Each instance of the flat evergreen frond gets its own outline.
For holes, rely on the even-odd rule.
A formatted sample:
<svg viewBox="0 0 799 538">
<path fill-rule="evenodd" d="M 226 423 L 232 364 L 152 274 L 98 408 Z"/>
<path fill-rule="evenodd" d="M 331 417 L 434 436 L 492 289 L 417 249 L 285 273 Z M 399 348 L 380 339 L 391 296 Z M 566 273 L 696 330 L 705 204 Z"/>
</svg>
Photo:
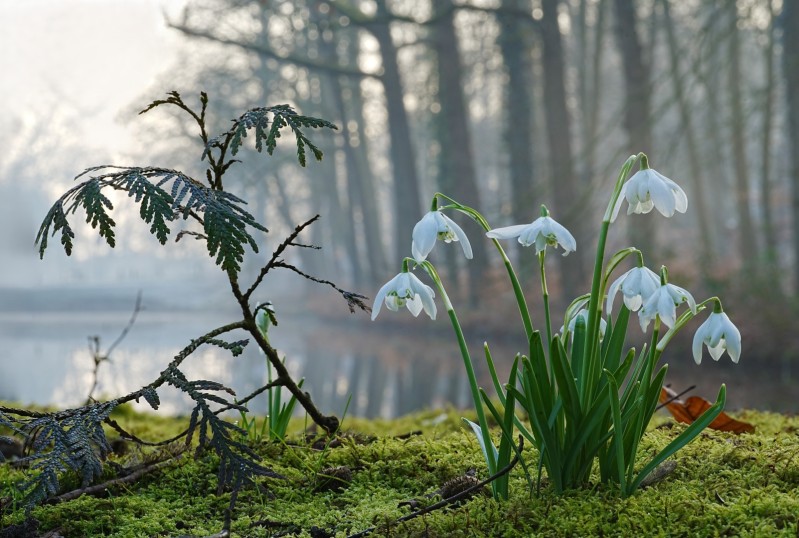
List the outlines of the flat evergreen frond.
<svg viewBox="0 0 799 538">
<path fill-rule="evenodd" d="M 71 413 L 50 414 L 33 419 L 23 426 L 22 430 L 31 440 L 30 445 L 32 455 L 22 459 L 30 465 L 33 476 L 20 485 L 20 490 L 25 493 L 25 506 L 29 509 L 59 492 L 59 474 L 69 470 L 73 471 L 80 477 L 83 488 L 102 475 L 103 466 L 102 462 L 111 450 L 102 427 L 103 422 L 117 405 L 117 401 L 113 400 L 88 406 Z"/>
<path fill-rule="evenodd" d="M 109 215 L 107 211 L 113 209 L 111 202 L 101 191 L 103 186 L 98 178 L 93 178 L 85 183 L 82 189 L 78 191 L 75 197 L 75 202 L 71 208 L 72 214 L 76 211 L 78 204 L 82 205 L 86 213 L 86 222 L 90 224 L 94 230 L 99 227 L 99 235 L 104 238 L 109 246 L 113 248 L 115 245 L 115 235 L 113 229 L 115 222 Z"/>
<path fill-rule="evenodd" d="M 214 345 L 227 350 L 231 352 L 234 357 L 241 355 L 244 349 L 248 344 L 250 340 L 246 339 L 233 342 L 228 342 L 223 340 L 217 339 L 210 339 L 206 342 L 209 344 Z"/>
<path fill-rule="evenodd" d="M 145 400 L 151 407 L 154 410 L 158 410 L 160 403 L 160 398 L 158 394 L 154 388 L 150 387 L 144 387 L 142 390 L 142 396 Z"/>
<path fill-rule="evenodd" d="M 121 186 L 128 191 L 129 197 L 134 197 L 135 201 L 140 204 L 140 216 L 146 223 L 151 224 L 150 233 L 156 236 L 162 245 L 166 243 L 170 231 L 166 221 L 172 219 L 173 197 L 168 194 L 156 185 L 150 182 L 140 169 L 133 169 L 121 179 Z M 162 182 L 167 181 L 171 178 L 172 174 L 168 174 Z"/>
<path fill-rule="evenodd" d="M 109 199 L 101 191 L 105 188 L 124 191 L 140 205 L 140 218 L 150 226 L 150 232 L 164 245 L 170 233 L 169 223 L 179 216 L 186 220 L 192 215 L 206 214 L 202 221 L 209 254 L 229 274 L 236 275 L 240 269 L 247 244 L 257 253 L 259 245 L 249 230 L 249 226 L 263 232 L 269 231 L 241 206 L 247 203 L 230 193 L 209 188 L 179 171 L 155 167 L 121 167 L 104 165 L 88 169 L 76 177 L 91 173 L 97 174 L 65 193 L 52 207 L 43 221 L 36 239 L 42 257 L 46 248 L 48 234 L 62 230 L 62 243 L 67 254 L 71 254 L 74 235 L 66 216 L 81 207 L 85 209 L 88 221 L 110 245 L 114 246 L 114 221 L 107 212 L 113 208 Z"/>
<path fill-rule="evenodd" d="M 52 225 L 52 236 L 61 229 L 61 242 L 67 255 L 71 255 L 75 234 L 68 222 L 63 208 L 63 204 L 62 200 L 58 200 L 49 211 L 42 223 L 36 237 L 35 244 L 39 245 L 40 260 L 44 256 L 44 252 L 48 244 L 48 236 L 50 232 L 50 228 Z"/>
<path fill-rule="evenodd" d="M 181 371 L 174 367 L 169 367 L 165 372 L 167 382 L 191 397 L 195 404 L 190 419 L 185 442 L 190 443 L 196 431 L 198 444 L 197 451 L 210 448 L 220 457 L 218 476 L 218 485 L 220 489 L 229 485 L 236 487 L 255 476 L 281 477 L 277 473 L 260 464 L 260 457 L 247 446 L 235 439 L 246 436 L 246 432 L 236 424 L 221 419 L 210 406 L 215 403 L 236 410 L 242 410 L 246 412 L 246 408 L 215 393 L 221 392 L 236 396 L 232 390 L 218 382 L 203 380 L 189 381 Z"/>
<path fill-rule="evenodd" d="M 317 118 L 299 115 L 291 106 L 285 104 L 269 107 L 261 107 L 250 109 L 233 122 L 233 127 L 225 133 L 208 141 L 203 155 L 203 159 L 213 147 L 221 148 L 225 140 L 229 140 L 229 145 L 232 155 L 236 155 L 246 137 L 249 130 L 255 130 L 255 147 L 258 152 L 262 152 L 264 148 L 264 142 L 268 154 L 272 155 L 277 144 L 277 140 L 281 135 L 281 130 L 288 127 L 294 132 L 297 142 L 298 159 L 301 166 L 306 166 L 306 146 L 310 149 L 317 160 L 322 160 L 322 151 L 307 138 L 302 129 L 307 128 L 325 128 L 338 129 L 333 123 Z M 271 127 L 269 118 L 272 114 Z"/>
<path fill-rule="evenodd" d="M 256 222 L 251 215 L 237 206 L 231 200 L 239 200 L 228 193 L 217 191 L 209 191 L 209 199 L 205 207 L 204 230 L 207 237 L 207 246 L 210 257 L 216 256 L 215 263 L 231 275 L 238 275 L 245 251 L 244 247 L 247 243 L 254 251 L 258 252 L 257 243 L 247 230 L 248 224 L 265 232 L 265 228 Z"/>
<path fill-rule="evenodd" d="M 180 95 L 177 91 L 172 91 L 167 94 L 169 97 L 165 99 L 155 100 L 149 104 L 143 109 L 138 114 L 144 114 L 157 107 L 162 105 L 169 104 L 181 107 L 181 108 L 185 107 L 185 106 Z M 205 96 L 204 91 L 200 97 Z"/>
</svg>

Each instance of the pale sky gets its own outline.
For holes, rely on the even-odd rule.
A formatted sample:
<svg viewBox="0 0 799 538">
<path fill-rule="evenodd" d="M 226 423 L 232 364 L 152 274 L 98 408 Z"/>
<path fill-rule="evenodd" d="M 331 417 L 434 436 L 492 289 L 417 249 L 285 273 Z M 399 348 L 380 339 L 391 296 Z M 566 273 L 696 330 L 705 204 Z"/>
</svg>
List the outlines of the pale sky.
<svg viewBox="0 0 799 538">
<path fill-rule="evenodd" d="M 136 131 L 138 109 L 159 95 L 148 95 L 170 69 L 176 69 L 181 46 L 185 43 L 177 32 L 166 27 L 165 13 L 177 18 L 187 0 L 0 0 L 0 148 L 0 271 L 1 287 L 25 287 L 60 283 L 70 280 L 95 280 L 79 273 L 78 261 L 96 251 L 106 255 L 112 252 L 97 241 L 96 234 L 80 232 L 74 258 L 66 259 L 56 238 L 42 263 L 33 244 L 38 226 L 50 205 L 79 172 L 89 166 L 101 164 L 128 164 L 134 149 L 141 149 L 141 133 Z M 21 162 L 25 168 L 21 178 L 14 174 Z M 114 218 L 123 219 L 123 211 Z"/>
<path fill-rule="evenodd" d="M 120 111 L 126 109 L 150 87 L 158 74 L 166 71 L 174 60 L 179 40 L 177 33 L 165 27 L 164 12 L 176 15 L 186 0 L 0 0 L 0 133 L 0 137 L 6 134 L 14 117 L 29 123 L 58 104 L 85 120 L 85 143 L 90 146 L 107 147 L 113 152 L 125 145 L 127 126 L 134 117 L 121 116 Z"/>
</svg>

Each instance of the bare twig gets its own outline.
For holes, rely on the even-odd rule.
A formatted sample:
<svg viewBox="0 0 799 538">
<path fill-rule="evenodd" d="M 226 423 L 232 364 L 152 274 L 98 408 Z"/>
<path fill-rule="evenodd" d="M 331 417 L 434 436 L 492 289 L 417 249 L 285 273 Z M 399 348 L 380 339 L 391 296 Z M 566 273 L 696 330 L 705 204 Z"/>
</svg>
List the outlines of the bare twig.
<svg viewBox="0 0 799 538">
<path fill-rule="evenodd" d="M 96 400 L 92 396 L 97 386 L 98 380 L 98 372 L 100 364 L 110 360 L 111 353 L 124 339 L 132 328 L 141 309 L 142 299 L 142 292 L 139 290 L 132 314 L 127 324 L 116 339 L 103 354 L 100 351 L 100 336 L 89 337 L 90 345 L 90 351 L 94 360 L 93 381 L 85 402 L 86 405 Z"/>
</svg>

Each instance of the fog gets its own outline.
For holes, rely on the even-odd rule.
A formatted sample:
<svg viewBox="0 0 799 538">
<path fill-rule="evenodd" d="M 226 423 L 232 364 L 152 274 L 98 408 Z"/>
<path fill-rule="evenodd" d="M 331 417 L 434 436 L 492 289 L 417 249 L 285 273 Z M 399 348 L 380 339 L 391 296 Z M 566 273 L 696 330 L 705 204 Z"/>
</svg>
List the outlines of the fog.
<svg viewBox="0 0 799 538">
<path fill-rule="evenodd" d="M 73 255 L 66 256 L 55 234 L 42 260 L 33 241 L 49 208 L 84 169 L 103 164 L 172 167 L 204 182 L 206 163 L 195 126 L 172 107 L 137 114 L 149 103 L 176 89 L 194 107 L 206 91 L 211 137 L 249 108 L 287 103 L 303 114 L 332 121 L 339 129 L 309 129 L 307 134 L 325 156 L 300 168 L 293 136 L 282 136 L 272 156 L 254 150 L 254 136 L 247 137 L 225 184 L 270 231 L 258 237 L 260 253 L 248 252 L 240 277 L 248 283 L 294 227 L 319 213 L 321 219 L 302 233 L 299 240 L 322 249 L 289 249 L 286 260 L 304 272 L 370 298 L 400 270 L 403 257 L 410 256 L 411 232 L 437 191 L 480 210 L 494 227 L 529 223 L 539 216 L 541 203 L 575 235 L 578 249 L 567 257 L 547 256 L 547 276 L 555 320 L 574 297 L 589 290 L 598 229 L 619 169 L 629 154 L 647 153 L 650 165 L 682 186 L 689 200 L 686 214 L 621 215 L 612 227 L 607 252 L 636 245 L 653 271 L 667 265 L 671 281 L 691 291 L 698 300 L 718 295 L 744 337 L 741 362 L 692 361 L 690 340 L 700 321 L 692 322 L 663 356 L 672 368 L 666 382 L 711 399 L 722 381 L 728 385 L 728 406 L 797 411 L 797 310 L 799 230 L 799 54 L 797 10 L 778 0 L 700 1 L 646 0 L 343 1 L 147 0 L 116 2 L 38 0 L 0 5 L 0 358 L 0 399 L 67 406 L 84 402 L 94 373 L 87 337 L 97 335 L 107 347 L 127 325 L 139 292 L 143 306 L 128 334 L 99 369 L 96 396 L 113 397 L 148 384 L 191 339 L 241 316 L 226 277 L 200 242 L 187 238 L 161 246 L 141 220 L 137 204 L 123 192 L 108 193 L 118 234 L 112 250 L 87 223 L 81 208 L 70 218 L 76 235 Z M 324 412 L 361 414 L 392 416 L 427 406 L 466 405 L 468 397 L 457 345 L 440 302 L 437 321 L 383 310 L 373 323 L 366 312 L 351 313 L 338 292 L 290 271 L 270 272 L 256 300 L 272 300 L 281 322 L 269 337 Z M 500 370 L 506 373 L 516 352 L 525 352 L 524 335 L 502 264 L 481 229 L 462 215 L 450 214 L 470 238 L 475 258 L 466 262 L 458 244 L 438 244 L 429 259 L 439 268 L 478 360 L 485 340 L 496 348 Z M 186 362 L 191 375 L 218 380 L 245 394 L 265 379 L 264 358 L 251 348 L 239 361 L 220 350 L 204 351 Z M 538 326 L 543 322 L 537 261 L 533 250 L 505 241 Z M 187 402 L 164 395 L 167 413 L 185 413 Z M 490 383 L 483 363 L 477 366 L 482 385 Z"/>
</svg>

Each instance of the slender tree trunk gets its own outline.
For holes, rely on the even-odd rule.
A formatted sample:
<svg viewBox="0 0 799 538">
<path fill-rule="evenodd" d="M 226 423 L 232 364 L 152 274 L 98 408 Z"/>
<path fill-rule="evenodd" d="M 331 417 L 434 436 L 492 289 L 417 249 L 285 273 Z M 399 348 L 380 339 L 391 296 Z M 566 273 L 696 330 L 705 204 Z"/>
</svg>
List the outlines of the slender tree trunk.
<svg viewBox="0 0 799 538">
<path fill-rule="evenodd" d="M 381 21 L 368 27 L 379 43 L 383 70 L 382 82 L 385 94 L 391 147 L 390 152 L 393 174 L 395 217 L 395 259 L 399 261 L 410 253 L 412 228 L 426 209 L 421 203 L 419 181 L 415 165 L 415 159 L 407 113 L 403 100 L 403 87 L 397 59 L 397 51 L 392 39 L 390 31 L 389 14 L 385 0 L 376 0 L 377 16 Z"/>
<path fill-rule="evenodd" d="M 771 172 L 771 148 L 772 140 L 774 88 L 775 88 L 774 59 L 775 33 L 776 29 L 774 0 L 769 0 L 770 18 L 768 32 L 768 40 L 765 52 L 766 71 L 763 110 L 763 134 L 761 158 L 761 210 L 763 218 L 763 243 L 765 247 L 765 255 L 766 273 L 773 284 L 778 294 L 780 293 L 776 232 L 773 220 L 772 205 Z"/>
<path fill-rule="evenodd" d="M 532 66 L 531 55 L 532 43 L 529 37 L 529 26 L 513 15 L 499 13 L 498 20 L 500 25 L 499 44 L 508 78 L 504 93 L 505 107 L 504 129 L 503 136 L 509 159 L 509 171 L 512 202 L 511 207 L 513 224 L 520 224 L 530 222 L 538 217 L 539 210 L 536 204 L 536 191 L 537 181 L 533 152 L 533 138 L 534 114 L 532 88 Z M 528 276 L 533 274 L 536 265 L 534 256 L 522 255 L 520 259 L 520 278 L 526 281 Z M 504 0 L 501 6 L 514 10 L 531 10 L 530 0 Z"/>
<path fill-rule="evenodd" d="M 728 7 L 728 28 L 729 32 L 728 53 L 729 70 L 728 71 L 729 103 L 731 115 L 731 136 L 736 193 L 736 201 L 738 217 L 738 253 L 746 270 L 753 271 L 756 267 L 754 263 L 758 256 L 758 252 L 750 206 L 750 183 L 744 135 L 746 127 L 743 112 L 743 99 L 741 91 L 740 46 L 740 39 L 737 26 L 738 18 L 736 2 L 729 2 Z"/>
<path fill-rule="evenodd" d="M 799 5 L 794 1 L 789 1 L 784 4 L 782 18 L 783 72 L 786 85 L 786 91 L 788 115 L 788 125 L 790 165 L 790 176 L 793 228 L 793 250 L 794 256 L 793 275 L 794 295 L 799 294 L 799 252 L 799 34 L 796 30 L 799 26 Z"/>
<path fill-rule="evenodd" d="M 628 135 L 628 150 L 630 154 L 645 152 L 650 158 L 650 163 L 655 167 L 659 166 L 657 156 L 652 155 L 653 143 L 652 131 L 650 71 L 649 66 L 644 60 L 644 51 L 636 26 L 638 20 L 633 0 L 615 0 L 616 36 L 622 58 L 626 96 L 624 114 L 624 125 Z M 644 252 L 646 258 L 656 250 L 656 220 L 651 215 L 644 218 L 636 218 L 630 221 L 628 236 L 631 244 Z"/>
<path fill-rule="evenodd" d="M 350 90 L 352 97 L 348 106 L 349 114 L 357 126 L 355 133 L 358 147 L 352 149 L 355 168 L 357 172 L 354 179 L 357 183 L 361 199 L 361 208 L 363 216 L 363 228 L 370 267 L 370 279 L 372 283 L 379 283 L 385 280 L 388 269 L 386 255 L 384 232 L 379 213 L 379 209 L 375 187 L 373 180 L 374 176 L 369 159 L 370 152 L 368 140 L 364 130 L 365 120 L 363 116 L 363 96 L 359 86 L 346 79 L 343 83 L 345 88 Z"/>
<path fill-rule="evenodd" d="M 571 120 L 566 101 L 567 95 L 565 84 L 565 62 L 562 39 L 558 21 L 558 0 L 542 0 L 541 31 L 543 50 L 544 95 L 546 126 L 551 165 L 550 173 L 554 198 L 554 208 L 550 207 L 553 217 L 568 229 L 576 237 L 578 249 L 566 259 L 561 259 L 561 297 L 570 298 L 579 294 L 584 280 L 582 268 L 583 252 L 586 242 L 586 235 L 584 231 L 586 204 L 576 203 L 588 198 L 580 196 L 574 172 L 571 134 L 570 130 Z"/>
<path fill-rule="evenodd" d="M 479 209 L 480 205 L 469 120 L 469 111 L 463 91 L 463 69 L 454 26 L 452 5 L 451 0 L 440 0 L 434 3 L 438 18 L 432 29 L 433 35 L 433 45 L 437 58 L 437 70 L 439 91 L 438 100 L 441 107 L 441 148 L 442 164 L 441 175 L 455 185 L 455 189 L 449 194 L 464 204 Z M 487 263 L 485 241 L 479 240 L 471 242 L 474 258 L 468 265 L 471 284 L 475 284 L 483 277 Z M 475 285 L 468 288 L 476 291 Z"/>
<path fill-rule="evenodd" d="M 693 122 L 693 112 L 684 91 L 682 78 L 680 70 L 679 51 L 673 21 L 670 11 L 669 0 L 661 0 L 664 24 L 667 38 L 671 68 L 671 76 L 675 98 L 678 107 L 684 139 L 689 158 L 689 164 L 691 175 L 690 180 L 694 196 L 694 203 L 696 208 L 693 212 L 698 219 L 700 244 L 697 250 L 697 265 L 706 283 L 708 279 L 708 272 L 713 256 L 713 241 L 709 221 L 710 212 L 707 201 L 707 195 L 697 138 Z"/>
<path fill-rule="evenodd" d="M 596 18 L 593 35 L 593 40 L 589 46 L 589 36 L 587 21 L 588 0 L 581 0 L 580 9 L 579 53 L 581 66 L 578 82 L 582 113 L 581 117 L 582 143 L 582 155 L 583 167 L 581 177 L 581 184 L 590 185 L 594 174 L 596 151 L 598 141 L 599 105 L 602 92 L 602 61 L 604 49 L 603 40 L 605 29 L 606 0 L 598 0 L 594 7 Z"/>
</svg>

